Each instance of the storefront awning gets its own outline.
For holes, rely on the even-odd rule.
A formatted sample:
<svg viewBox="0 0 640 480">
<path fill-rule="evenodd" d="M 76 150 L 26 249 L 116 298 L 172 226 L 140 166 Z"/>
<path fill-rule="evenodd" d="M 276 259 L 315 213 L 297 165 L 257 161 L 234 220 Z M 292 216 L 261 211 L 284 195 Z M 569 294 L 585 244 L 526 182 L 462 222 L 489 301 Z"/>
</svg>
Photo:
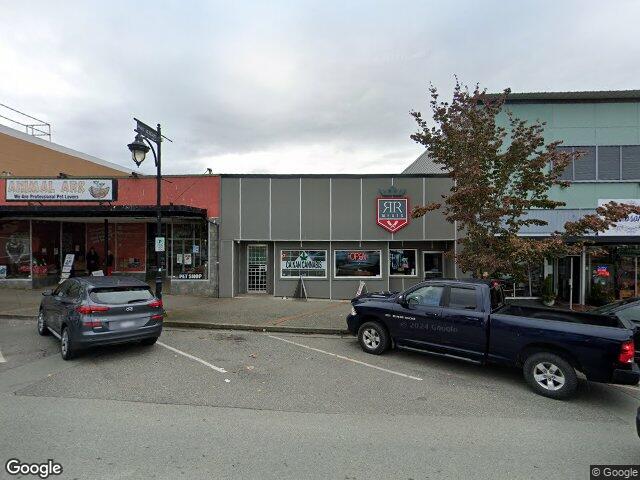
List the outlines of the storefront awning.
<svg viewBox="0 0 640 480">
<path fill-rule="evenodd" d="M 145 217 L 154 218 L 156 214 L 156 207 L 145 205 L 90 205 L 74 206 L 70 205 L 60 206 L 43 205 L 13 206 L 0 206 L 0 218 L 33 217 L 130 217 Z M 166 218 L 197 218 L 206 219 L 206 209 L 182 205 L 162 205 L 162 216 Z"/>
</svg>

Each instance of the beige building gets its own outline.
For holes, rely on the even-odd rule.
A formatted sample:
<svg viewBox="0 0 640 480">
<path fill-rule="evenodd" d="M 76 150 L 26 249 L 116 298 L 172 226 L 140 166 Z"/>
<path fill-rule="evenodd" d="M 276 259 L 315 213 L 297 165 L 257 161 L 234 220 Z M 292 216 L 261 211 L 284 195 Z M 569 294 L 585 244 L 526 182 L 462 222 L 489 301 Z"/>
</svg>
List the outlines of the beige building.
<svg viewBox="0 0 640 480">
<path fill-rule="evenodd" d="M 132 170 L 68 148 L 16 130 L 0 124 L 0 176 L 24 176 L 57 177 L 61 172 L 71 176 L 83 176 L 87 177 L 98 176 L 128 176 Z"/>
</svg>

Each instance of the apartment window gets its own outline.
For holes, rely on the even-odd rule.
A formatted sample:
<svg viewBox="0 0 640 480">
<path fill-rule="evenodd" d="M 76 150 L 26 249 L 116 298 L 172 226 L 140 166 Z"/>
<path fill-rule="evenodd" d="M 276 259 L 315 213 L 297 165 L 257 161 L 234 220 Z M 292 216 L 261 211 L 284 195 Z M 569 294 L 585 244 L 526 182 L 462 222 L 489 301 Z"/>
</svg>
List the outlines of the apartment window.
<svg viewBox="0 0 640 480">
<path fill-rule="evenodd" d="M 636 145 L 630 146 L 621 146 L 621 164 L 622 180 L 635 180 L 640 179 L 640 146 Z"/>
<path fill-rule="evenodd" d="M 621 160 L 620 156 L 621 152 L 620 146 L 598 146 L 598 180 L 620 180 L 620 168 Z"/>
<path fill-rule="evenodd" d="M 604 181 L 627 180 L 640 180 L 640 145 L 605 145 L 601 146 L 581 146 L 559 147 L 558 150 L 566 152 L 583 152 L 579 158 L 569 163 L 560 178 L 569 181 Z"/>
</svg>

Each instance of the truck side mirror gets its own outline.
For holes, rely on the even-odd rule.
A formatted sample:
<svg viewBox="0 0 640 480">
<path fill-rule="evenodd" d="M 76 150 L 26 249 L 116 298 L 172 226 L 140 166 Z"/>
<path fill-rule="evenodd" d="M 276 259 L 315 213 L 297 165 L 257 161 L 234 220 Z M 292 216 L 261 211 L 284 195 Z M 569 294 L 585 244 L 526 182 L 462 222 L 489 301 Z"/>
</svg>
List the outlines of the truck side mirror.
<svg viewBox="0 0 640 480">
<path fill-rule="evenodd" d="M 410 303 L 404 295 L 400 295 L 397 300 L 397 302 L 405 308 L 409 308 L 411 306 Z"/>
</svg>

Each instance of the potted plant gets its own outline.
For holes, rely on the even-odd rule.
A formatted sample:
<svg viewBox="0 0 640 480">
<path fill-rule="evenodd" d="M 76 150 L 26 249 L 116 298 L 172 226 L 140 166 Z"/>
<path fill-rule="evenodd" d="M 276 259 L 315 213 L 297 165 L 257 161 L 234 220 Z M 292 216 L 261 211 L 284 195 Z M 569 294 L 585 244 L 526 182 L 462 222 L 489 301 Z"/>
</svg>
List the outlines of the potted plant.
<svg viewBox="0 0 640 480">
<path fill-rule="evenodd" d="M 547 306 L 553 306 L 555 302 L 556 295 L 553 286 L 553 278 L 551 274 L 548 274 L 545 278 L 543 283 L 542 296 L 542 303 Z"/>
</svg>

